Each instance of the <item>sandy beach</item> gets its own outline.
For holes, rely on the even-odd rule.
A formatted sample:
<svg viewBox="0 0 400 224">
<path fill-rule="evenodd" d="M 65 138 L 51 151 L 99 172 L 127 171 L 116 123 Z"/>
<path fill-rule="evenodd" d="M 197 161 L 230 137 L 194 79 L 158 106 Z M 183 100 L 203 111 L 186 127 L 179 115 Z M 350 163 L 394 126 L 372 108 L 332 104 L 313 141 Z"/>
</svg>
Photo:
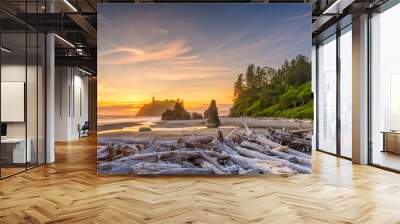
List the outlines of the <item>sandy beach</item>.
<svg viewBox="0 0 400 224">
<path fill-rule="evenodd" d="M 241 118 L 235 117 L 220 117 L 222 125 L 218 128 L 207 128 L 205 120 L 187 120 L 165 121 L 159 120 L 131 122 L 127 122 L 111 123 L 98 125 L 98 137 L 125 138 L 145 139 L 152 138 L 155 136 L 160 139 L 168 139 L 181 137 L 189 137 L 194 134 L 201 135 L 215 135 L 219 129 L 225 134 L 229 133 L 233 129 L 241 126 Z M 276 129 L 285 128 L 290 129 L 313 128 L 313 124 L 312 121 L 306 120 L 286 119 L 270 118 L 244 118 L 249 127 L 254 129 L 257 131 L 270 127 Z M 142 127 L 147 127 L 151 128 L 151 131 L 138 131 Z"/>
</svg>

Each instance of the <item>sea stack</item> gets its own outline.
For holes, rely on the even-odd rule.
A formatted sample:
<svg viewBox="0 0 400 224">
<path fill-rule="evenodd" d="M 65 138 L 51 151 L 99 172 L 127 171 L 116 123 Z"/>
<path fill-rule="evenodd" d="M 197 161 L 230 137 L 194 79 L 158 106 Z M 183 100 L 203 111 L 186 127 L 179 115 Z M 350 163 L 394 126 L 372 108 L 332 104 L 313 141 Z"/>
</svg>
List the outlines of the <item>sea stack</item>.
<svg viewBox="0 0 400 224">
<path fill-rule="evenodd" d="M 221 123 L 219 119 L 218 113 L 218 109 L 216 105 L 216 101 L 212 99 L 209 107 L 206 111 L 207 115 L 207 121 L 206 123 L 208 128 L 213 128 L 221 126 Z"/>
<path fill-rule="evenodd" d="M 191 118 L 191 114 L 185 110 L 182 103 L 181 102 L 177 102 L 173 110 L 168 109 L 163 113 L 162 114 L 162 120 L 190 120 Z"/>
<path fill-rule="evenodd" d="M 203 119 L 203 116 L 200 114 L 196 112 L 193 112 L 191 115 L 193 120 L 202 119 Z"/>
</svg>

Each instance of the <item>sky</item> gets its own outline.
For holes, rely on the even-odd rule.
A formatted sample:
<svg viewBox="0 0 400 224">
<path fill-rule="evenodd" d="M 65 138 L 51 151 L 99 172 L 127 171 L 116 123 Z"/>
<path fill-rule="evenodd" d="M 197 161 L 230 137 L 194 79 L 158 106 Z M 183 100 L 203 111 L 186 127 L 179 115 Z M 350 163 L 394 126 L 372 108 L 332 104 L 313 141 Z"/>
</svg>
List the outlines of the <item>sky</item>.
<svg viewBox="0 0 400 224">
<path fill-rule="evenodd" d="M 233 104 L 233 84 L 239 74 L 244 72 L 249 64 L 279 68 L 285 59 L 289 60 L 300 54 L 310 57 L 311 53 L 311 5 L 307 4 L 161 4 L 99 4 L 98 9 L 98 103 L 105 113 L 134 114 L 142 104 L 150 102 L 153 95 L 157 99 L 183 99 L 186 107 L 198 108 L 207 105 L 214 98 L 220 106 Z"/>
</svg>

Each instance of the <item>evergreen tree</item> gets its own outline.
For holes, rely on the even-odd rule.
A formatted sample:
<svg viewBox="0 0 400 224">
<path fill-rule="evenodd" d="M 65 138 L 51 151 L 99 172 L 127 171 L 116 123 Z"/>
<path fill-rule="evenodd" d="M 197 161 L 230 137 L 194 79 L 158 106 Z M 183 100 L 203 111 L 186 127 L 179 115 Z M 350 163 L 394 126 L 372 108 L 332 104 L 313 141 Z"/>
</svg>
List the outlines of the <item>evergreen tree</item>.
<svg viewBox="0 0 400 224">
<path fill-rule="evenodd" d="M 240 74 L 237 79 L 235 83 L 234 84 L 234 100 L 236 100 L 241 94 L 244 88 L 244 81 L 243 74 Z"/>
<path fill-rule="evenodd" d="M 254 81 L 255 75 L 255 68 L 254 64 L 250 64 L 247 69 L 246 74 L 246 82 L 247 88 L 252 89 L 254 88 L 255 84 L 255 79 Z"/>
</svg>

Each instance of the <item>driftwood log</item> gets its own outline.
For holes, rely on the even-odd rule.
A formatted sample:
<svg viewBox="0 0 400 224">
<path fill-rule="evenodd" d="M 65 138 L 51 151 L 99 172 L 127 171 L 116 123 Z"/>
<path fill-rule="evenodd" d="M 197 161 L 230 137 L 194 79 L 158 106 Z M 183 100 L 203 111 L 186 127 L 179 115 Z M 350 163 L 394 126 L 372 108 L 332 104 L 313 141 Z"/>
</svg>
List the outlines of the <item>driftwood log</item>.
<svg viewBox="0 0 400 224">
<path fill-rule="evenodd" d="M 290 147 L 295 148 L 304 152 L 309 153 L 311 152 L 312 145 L 311 144 L 310 131 L 306 131 L 311 129 L 306 129 L 290 131 L 284 130 L 286 129 L 280 130 L 275 130 L 271 128 L 267 128 L 267 135 L 269 139 L 282 144 L 286 145 Z"/>
<path fill-rule="evenodd" d="M 98 172 L 108 174 L 173 175 L 192 175 L 213 174 L 224 175 L 265 173 L 269 174 L 290 175 L 298 173 L 311 173 L 311 157 L 307 150 L 312 141 L 306 138 L 311 130 L 300 130 L 294 131 L 266 129 L 264 133 L 259 133 L 251 130 L 242 118 L 243 129 L 238 127 L 225 136 L 219 130 L 216 136 L 204 136 L 194 135 L 186 139 L 182 138 L 166 140 L 150 139 L 143 140 L 135 139 L 126 139 L 104 138 L 99 139 L 97 152 L 98 162 Z"/>
</svg>

